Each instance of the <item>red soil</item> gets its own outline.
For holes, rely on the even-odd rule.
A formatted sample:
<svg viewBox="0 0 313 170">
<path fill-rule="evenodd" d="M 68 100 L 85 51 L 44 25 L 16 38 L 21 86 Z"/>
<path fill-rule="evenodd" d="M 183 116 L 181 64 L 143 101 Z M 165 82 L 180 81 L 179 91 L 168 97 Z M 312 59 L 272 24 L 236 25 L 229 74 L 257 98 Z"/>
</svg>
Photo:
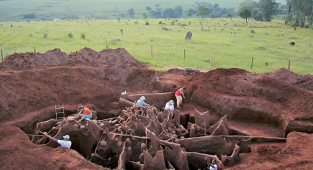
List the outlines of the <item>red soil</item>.
<svg viewBox="0 0 313 170">
<path fill-rule="evenodd" d="M 227 115 L 229 126 L 252 136 L 279 137 L 287 137 L 287 143 L 252 144 L 252 152 L 240 154 L 241 159 L 240 163 L 228 168 L 233 169 L 310 169 L 313 164 L 312 158 L 313 148 L 310 144 L 313 138 L 313 108 L 312 75 L 298 75 L 284 69 L 262 75 L 239 69 L 218 69 L 205 73 L 196 72 L 186 76 L 182 75 L 184 70 L 174 69 L 164 72 L 149 70 L 147 65 L 139 62 L 124 49 L 96 51 L 86 48 L 77 52 L 67 55 L 58 49 L 52 50 L 43 54 L 37 53 L 14 54 L 5 58 L 0 64 L 0 144 L 0 169 L 100 169 L 84 159 L 77 151 L 60 148 L 53 148 L 33 144 L 27 134 L 33 133 L 33 128 L 36 123 L 47 120 L 54 117 L 54 106 L 64 103 L 67 115 L 75 113 L 78 105 L 84 105 L 98 112 L 98 117 L 105 117 L 108 113 L 117 114 L 120 110 L 118 106 L 119 96 L 126 90 L 128 94 L 160 92 L 172 92 L 183 86 L 187 87 L 186 96 L 181 113 L 193 115 L 195 108 L 200 111 L 209 110 L 213 125 L 220 117 Z"/>
</svg>

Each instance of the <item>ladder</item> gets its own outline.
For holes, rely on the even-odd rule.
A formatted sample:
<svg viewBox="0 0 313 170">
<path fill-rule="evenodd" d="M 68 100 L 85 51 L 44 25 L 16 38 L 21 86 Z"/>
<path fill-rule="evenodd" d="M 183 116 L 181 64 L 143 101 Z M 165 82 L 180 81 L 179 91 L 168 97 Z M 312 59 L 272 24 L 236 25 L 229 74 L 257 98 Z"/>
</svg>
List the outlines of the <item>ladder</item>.
<svg viewBox="0 0 313 170">
<path fill-rule="evenodd" d="M 55 109 L 56 119 L 58 120 L 59 119 L 63 119 L 65 116 L 64 110 L 64 106 L 62 102 L 62 107 L 57 107 L 55 104 Z"/>
</svg>

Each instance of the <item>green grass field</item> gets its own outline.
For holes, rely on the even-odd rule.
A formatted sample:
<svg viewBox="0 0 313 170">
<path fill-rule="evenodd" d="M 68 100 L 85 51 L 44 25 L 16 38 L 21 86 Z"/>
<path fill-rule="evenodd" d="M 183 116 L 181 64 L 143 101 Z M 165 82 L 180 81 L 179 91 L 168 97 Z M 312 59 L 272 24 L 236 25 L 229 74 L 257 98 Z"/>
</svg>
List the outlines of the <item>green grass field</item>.
<svg viewBox="0 0 313 170">
<path fill-rule="evenodd" d="M 288 63 L 291 59 L 291 71 L 300 74 L 313 74 L 313 46 L 309 45 L 313 42 L 313 33 L 312 29 L 304 28 L 298 28 L 295 32 L 292 27 L 283 25 L 282 21 L 263 22 L 251 21 L 246 24 L 242 19 L 236 18 L 232 20 L 228 18 L 219 18 L 217 19 L 178 19 L 173 26 L 172 23 L 173 19 L 168 20 L 162 19 L 148 19 L 149 25 L 145 25 L 146 21 L 142 19 L 124 20 L 87 20 L 28 22 L 14 22 L 12 28 L 10 23 L 3 23 L 0 27 L 0 46 L 3 50 L 4 56 L 16 53 L 33 52 L 36 45 L 36 51 L 42 53 L 55 48 L 59 48 L 68 54 L 86 47 L 99 51 L 106 48 L 106 41 L 108 41 L 111 48 L 124 48 L 139 61 L 150 64 L 152 69 L 161 70 L 166 70 L 173 67 L 180 67 L 178 68 L 191 67 L 207 71 L 218 68 L 241 68 L 252 72 L 263 73 L 273 71 L 283 67 L 288 68 Z M 193 33 L 192 40 L 188 41 L 184 39 L 188 30 Z M 214 51 L 216 54 L 216 64 L 213 66 L 213 61 Z M 162 26 L 171 29 L 168 31 L 162 30 Z M 288 45 L 292 41 L 296 42 L 295 46 Z M 153 45 L 153 57 L 151 57 L 151 45 Z M 249 33 L 252 28 L 256 33 L 255 34 Z M 112 39 L 121 39 L 121 42 L 116 42 Z M 162 21 L 166 25 L 160 25 L 158 21 Z M 253 67 L 251 71 L 251 62 L 253 56 Z M 69 38 L 68 33 L 72 33 L 73 37 Z M 202 26 L 208 31 L 201 31 Z M 85 34 L 85 39 L 81 39 L 82 34 Z M 120 28 L 124 30 L 121 36 Z M 187 24 L 184 28 L 180 24 Z M 204 62 L 208 58 L 211 62 Z M 185 61 L 184 58 L 184 49 L 185 51 Z M 47 37 L 43 38 L 46 33 Z"/>
<path fill-rule="evenodd" d="M 155 5 L 159 4 L 162 9 L 169 8 L 175 8 L 175 6 L 182 6 L 183 10 L 187 11 L 195 5 L 195 2 L 202 2 L 195 0 L 159 0 L 157 1 L 151 0 L 91 0 L 87 1 L 83 0 L 23 0 L 5 0 L 0 2 L 0 22 L 21 21 L 25 21 L 29 19 L 23 19 L 24 15 L 33 13 L 38 17 L 30 20 L 36 20 L 38 21 L 44 18 L 46 19 L 67 18 L 72 15 L 78 16 L 80 20 L 95 15 L 99 15 L 104 16 L 108 19 L 117 19 L 119 14 L 127 14 L 127 10 L 131 8 L 135 10 L 136 15 L 134 17 L 138 19 L 142 18 L 141 13 L 146 11 L 146 6 L 152 7 L 152 11 L 156 9 Z M 220 8 L 238 8 L 240 4 L 244 0 L 208 0 L 207 2 L 213 4 L 218 3 Z M 285 0 L 277 0 L 275 1 L 285 3 Z"/>
</svg>

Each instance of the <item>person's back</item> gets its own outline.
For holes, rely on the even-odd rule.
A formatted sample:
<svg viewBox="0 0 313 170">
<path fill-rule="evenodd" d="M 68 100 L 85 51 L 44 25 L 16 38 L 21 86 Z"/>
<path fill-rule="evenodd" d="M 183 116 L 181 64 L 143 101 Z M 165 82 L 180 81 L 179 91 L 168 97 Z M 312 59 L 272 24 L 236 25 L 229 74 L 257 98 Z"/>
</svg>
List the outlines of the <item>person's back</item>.
<svg viewBox="0 0 313 170">
<path fill-rule="evenodd" d="M 167 102 L 165 106 L 166 111 L 167 110 L 174 111 L 174 103 L 172 99 L 171 101 Z"/>
<path fill-rule="evenodd" d="M 142 100 L 138 100 L 136 104 L 137 105 L 141 105 L 146 106 L 147 104 Z"/>
<path fill-rule="evenodd" d="M 67 140 L 57 140 L 57 143 L 61 145 L 63 147 L 65 147 L 70 148 L 72 143 L 71 141 Z"/>
<path fill-rule="evenodd" d="M 140 105 L 146 106 L 148 104 L 144 102 L 145 98 L 146 97 L 142 96 L 140 98 L 136 103 L 137 106 Z"/>
</svg>

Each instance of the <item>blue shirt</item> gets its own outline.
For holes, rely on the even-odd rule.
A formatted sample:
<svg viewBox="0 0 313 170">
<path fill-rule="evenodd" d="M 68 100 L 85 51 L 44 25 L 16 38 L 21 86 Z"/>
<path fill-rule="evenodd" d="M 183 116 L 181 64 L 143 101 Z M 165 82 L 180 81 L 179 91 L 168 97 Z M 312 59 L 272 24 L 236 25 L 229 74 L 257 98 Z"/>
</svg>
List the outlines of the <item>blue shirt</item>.
<svg viewBox="0 0 313 170">
<path fill-rule="evenodd" d="M 142 100 L 139 99 L 136 104 L 137 105 L 141 105 L 146 106 L 148 104 L 146 103 Z"/>
</svg>

